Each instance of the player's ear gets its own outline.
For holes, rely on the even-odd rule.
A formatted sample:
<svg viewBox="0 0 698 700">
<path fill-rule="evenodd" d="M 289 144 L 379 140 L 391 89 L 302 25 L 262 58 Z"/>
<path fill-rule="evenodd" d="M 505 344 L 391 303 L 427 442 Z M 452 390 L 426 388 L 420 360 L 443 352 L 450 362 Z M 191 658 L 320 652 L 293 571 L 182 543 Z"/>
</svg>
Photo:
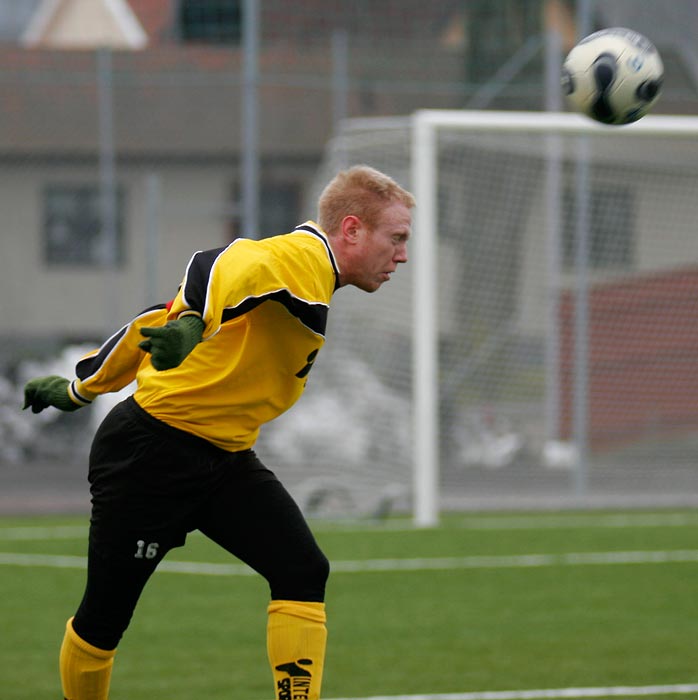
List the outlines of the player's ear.
<svg viewBox="0 0 698 700">
<path fill-rule="evenodd" d="M 344 217 L 341 223 L 341 227 L 342 237 L 349 243 L 353 243 L 357 241 L 359 236 L 359 232 L 362 226 L 361 220 L 356 215 L 349 215 Z"/>
</svg>

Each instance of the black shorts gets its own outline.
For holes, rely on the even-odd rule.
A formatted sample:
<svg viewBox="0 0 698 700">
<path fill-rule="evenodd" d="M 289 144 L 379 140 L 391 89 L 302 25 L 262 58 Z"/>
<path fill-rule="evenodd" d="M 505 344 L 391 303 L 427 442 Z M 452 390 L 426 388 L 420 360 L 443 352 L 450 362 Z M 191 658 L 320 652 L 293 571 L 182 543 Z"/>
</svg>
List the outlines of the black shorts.
<svg viewBox="0 0 698 700">
<path fill-rule="evenodd" d="M 92 497 L 92 526 L 96 537 L 111 545 L 124 539 L 125 532 L 134 535 L 128 545 L 132 550 L 140 540 L 169 549 L 184 544 L 187 532 L 197 529 L 203 518 L 208 514 L 222 491 L 240 495 L 255 484 L 277 480 L 276 476 L 260 462 L 253 450 L 232 453 L 220 449 L 203 439 L 174 428 L 151 416 L 131 397 L 115 407 L 97 431 L 90 454 L 89 479 Z"/>
<path fill-rule="evenodd" d="M 145 583 L 168 551 L 185 543 L 187 533 L 198 530 L 268 579 L 272 599 L 323 602 L 329 565 L 311 533 L 300 510 L 273 472 L 266 468 L 252 450 L 231 453 L 155 419 L 130 398 L 111 410 L 97 431 L 90 455 L 89 477 L 92 501 L 86 593 L 75 617 L 74 628 L 82 638 L 100 648 L 113 648 L 126 628 Z"/>
</svg>

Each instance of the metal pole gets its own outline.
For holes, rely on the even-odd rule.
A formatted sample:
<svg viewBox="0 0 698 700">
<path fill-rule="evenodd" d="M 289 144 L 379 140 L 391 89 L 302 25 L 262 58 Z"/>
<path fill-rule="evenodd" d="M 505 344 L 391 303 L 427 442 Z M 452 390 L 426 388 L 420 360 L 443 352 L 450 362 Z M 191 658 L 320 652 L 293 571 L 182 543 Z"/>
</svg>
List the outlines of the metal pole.
<svg viewBox="0 0 698 700">
<path fill-rule="evenodd" d="M 145 307 L 153 305 L 159 301 L 158 294 L 158 253 L 160 233 L 161 207 L 162 196 L 161 179 L 157 173 L 151 172 L 146 176 L 145 183 L 146 214 L 145 233 Z"/>
<path fill-rule="evenodd" d="M 339 125 L 348 115 L 348 88 L 349 80 L 348 75 L 349 71 L 348 50 L 348 34 L 346 30 L 341 29 L 333 31 L 331 40 L 332 54 L 332 112 L 334 132 L 339 134 Z"/>
<path fill-rule="evenodd" d="M 115 156 L 113 114 L 113 90 L 112 57 L 111 49 L 106 46 L 97 50 L 98 116 L 99 146 L 99 167 L 101 236 L 99 252 L 99 261 L 103 267 L 104 309 L 105 330 L 109 332 L 114 330 L 118 321 L 118 295 L 116 291 L 116 271 L 118 260 L 118 247 L 117 228 Z"/>
<path fill-rule="evenodd" d="M 249 238 L 259 238 L 259 138 L 258 115 L 259 61 L 260 5 L 262 0 L 244 0 L 243 9 L 242 43 L 243 53 L 242 110 L 242 141 L 241 148 L 242 158 L 241 181 L 242 217 L 242 236 Z"/>
<path fill-rule="evenodd" d="M 439 488 L 438 407 L 439 384 L 438 380 L 437 263 L 437 170 L 436 163 L 437 153 L 435 128 L 426 115 L 419 112 L 413 117 L 412 136 L 412 185 L 417 201 L 415 216 L 414 256 L 415 260 L 413 299 L 413 331 L 414 459 L 414 524 L 419 527 L 437 526 L 439 518 Z"/>
<path fill-rule="evenodd" d="M 578 136 L 576 159 L 576 178 L 575 267 L 577 284 L 575 297 L 573 411 L 573 434 L 578 457 L 574 478 L 575 494 L 578 500 L 584 500 L 588 494 L 589 480 L 589 380 L 588 351 L 590 336 L 589 313 L 589 247 L 590 225 L 590 195 L 589 136 Z M 592 0 L 580 0 L 577 18 L 579 40 L 591 32 Z"/>
<path fill-rule="evenodd" d="M 590 330 L 588 305 L 589 289 L 588 271 L 589 266 L 590 202 L 589 177 L 589 141 L 587 136 L 580 136 L 577 143 L 576 172 L 575 270 L 576 274 L 574 338 L 573 425 L 573 434 L 578 456 L 578 460 L 575 472 L 575 494 L 578 499 L 585 499 L 588 488 L 588 431 L 589 387 L 588 348 Z"/>
<path fill-rule="evenodd" d="M 560 348 L 559 307 L 561 257 L 560 253 L 561 225 L 562 137 L 555 132 L 545 137 L 546 159 L 545 181 L 547 268 L 547 278 L 545 356 L 545 438 L 549 441 L 559 440 L 560 432 Z M 558 26 L 549 26 L 546 31 L 545 56 L 545 109 L 549 112 L 558 112 L 561 107 L 560 69 L 562 53 L 562 41 Z"/>
</svg>

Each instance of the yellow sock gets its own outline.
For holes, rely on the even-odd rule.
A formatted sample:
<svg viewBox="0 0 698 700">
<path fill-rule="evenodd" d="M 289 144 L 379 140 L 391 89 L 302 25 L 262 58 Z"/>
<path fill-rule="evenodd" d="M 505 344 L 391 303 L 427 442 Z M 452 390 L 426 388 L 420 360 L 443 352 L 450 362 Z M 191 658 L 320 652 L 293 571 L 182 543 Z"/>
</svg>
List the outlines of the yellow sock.
<svg viewBox="0 0 698 700">
<path fill-rule="evenodd" d="M 276 700 L 319 700 L 322 680 L 327 633 L 325 624 L 326 620 L 324 603 L 319 603 L 279 600 L 273 600 L 268 607 L 267 646 L 274 681 Z"/>
<path fill-rule="evenodd" d="M 93 646 L 79 637 L 72 627 L 72 617 L 66 625 L 66 630 L 60 652 L 59 666 L 64 696 L 65 700 L 107 700 L 114 657 L 116 650 L 106 651 Z"/>
</svg>

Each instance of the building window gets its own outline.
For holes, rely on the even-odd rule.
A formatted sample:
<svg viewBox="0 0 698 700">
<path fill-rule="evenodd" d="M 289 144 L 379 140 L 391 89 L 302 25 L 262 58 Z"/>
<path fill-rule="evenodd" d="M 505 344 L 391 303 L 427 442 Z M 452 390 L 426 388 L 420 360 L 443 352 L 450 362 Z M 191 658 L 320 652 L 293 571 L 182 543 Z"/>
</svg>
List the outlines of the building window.
<svg viewBox="0 0 698 700">
<path fill-rule="evenodd" d="M 266 237 L 290 231 L 298 224 L 303 222 L 298 220 L 299 202 L 299 191 L 297 185 L 290 183 L 266 183 L 262 185 L 259 217 L 262 236 Z"/>
<path fill-rule="evenodd" d="M 289 182 L 265 182 L 261 184 L 259 210 L 258 215 L 259 225 L 258 238 L 264 238 L 290 232 L 297 224 L 302 223 L 300 210 L 301 190 L 297 183 Z M 241 205 L 235 208 L 238 215 L 230 220 L 229 237 L 231 241 L 242 235 L 242 221 L 239 215 L 243 209 Z M 239 188 L 235 187 L 233 194 L 233 201 L 240 202 Z M 306 215 L 306 219 L 310 217 Z"/>
<path fill-rule="evenodd" d="M 590 192 L 589 233 L 588 245 L 589 267 L 593 269 L 626 269 L 632 267 L 634 260 L 635 228 L 635 208 L 634 195 L 628 188 L 609 185 L 593 187 Z M 574 190 L 569 189 L 564 192 L 564 216 L 563 259 L 565 267 L 571 268 L 575 267 L 576 251 L 576 199 Z"/>
<path fill-rule="evenodd" d="M 484 84 L 491 80 L 498 70 L 519 53 L 530 38 L 541 34 L 542 3 L 538 0 L 529 0 L 525 3 L 518 0 L 470 0 L 464 4 L 466 12 L 466 29 L 468 33 L 466 56 L 468 73 L 467 78 L 471 83 Z M 539 73 L 533 65 L 522 65 L 518 80 L 524 76 L 539 80 Z"/>
<path fill-rule="evenodd" d="M 115 212 L 114 240 L 110 241 L 108 235 L 103 235 L 101 198 L 99 188 L 92 185 L 61 185 L 47 185 L 43 194 L 44 228 L 44 260 L 48 265 L 95 266 L 118 266 L 124 262 L 124 211 L 125 195 L 120 187 L 116 193 Z"/>
<path fill-rule="evenodd" d="M 182 42 L 217 44 L 235 44 L 241 41 L 241 0 L 180 0 L 179 7 L 179 31 Z"/>
</svg>

